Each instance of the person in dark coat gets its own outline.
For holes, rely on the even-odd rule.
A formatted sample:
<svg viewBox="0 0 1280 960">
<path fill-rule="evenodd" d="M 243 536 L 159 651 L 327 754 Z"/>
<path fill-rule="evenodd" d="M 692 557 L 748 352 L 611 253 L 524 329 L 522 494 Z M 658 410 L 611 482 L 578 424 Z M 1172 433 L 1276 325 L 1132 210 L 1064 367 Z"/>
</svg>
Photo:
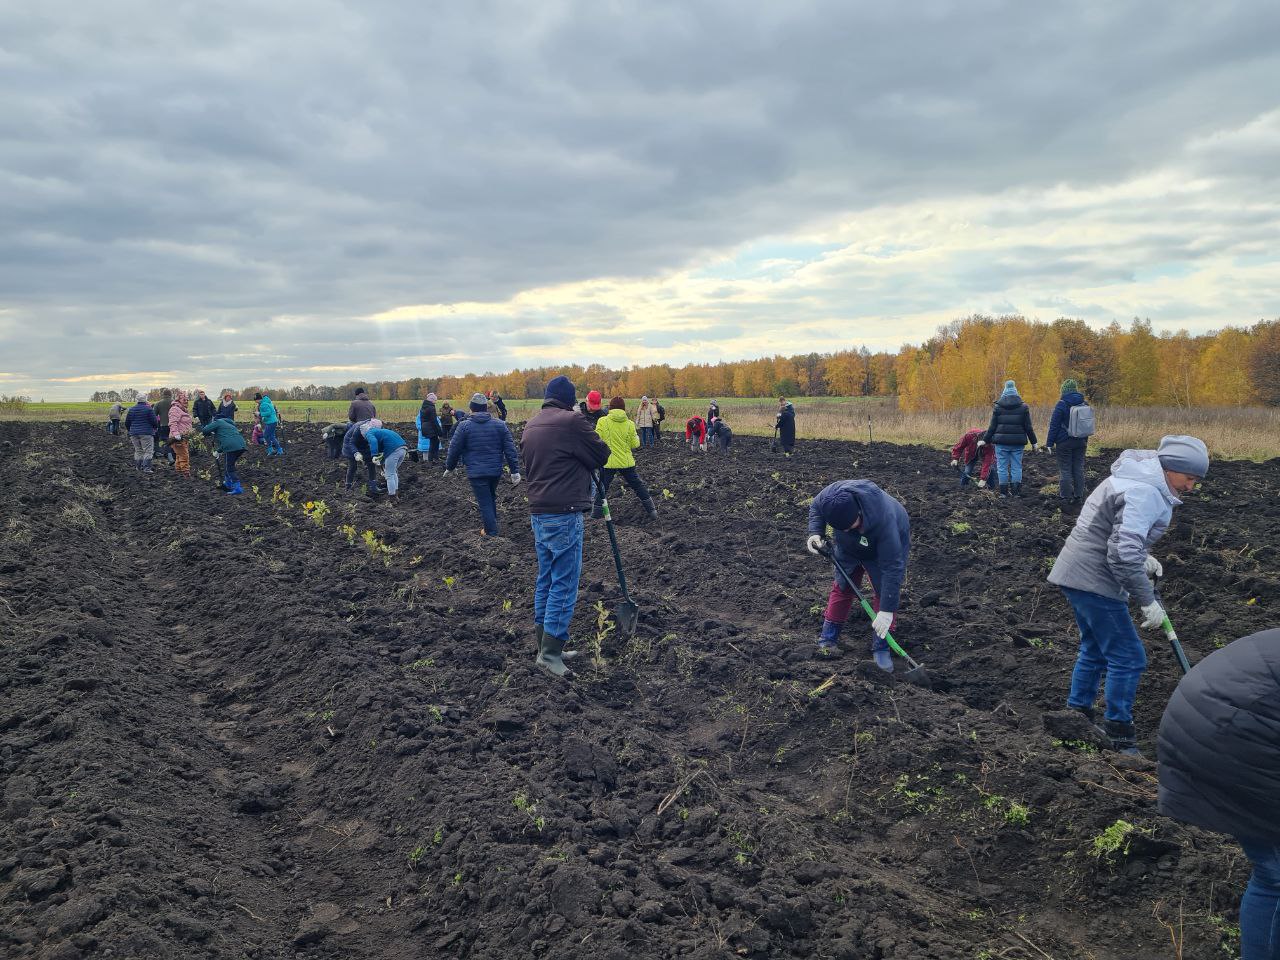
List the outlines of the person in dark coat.
<svg viewBox="0 0 1280 960">
<path fill-rule="evenodd" d="M 592 423 L 593 427 L 598 426 L 599 422 L 608 415 L 608 411 L 602 407 L 602 396 L 599 391 L 592 390 L 587 393 L 585 400 L 577 404 L 577 409 Z"/>
<path fill-rule="evenodd" d="M 720 409 L 717 400 L 713 399 L 710 402 L 707 414 L 705 419 L 707 424 L 710 425 L 712 421 L 720 416 Z"/>
<path fill-rule="evenodd" d="M 1045 444 L 1048 449 L 1054 452 L 1059 465 L 1059 497 L 1069 503 L 1082 502 L 1085 494 L 1084 463 L 1088 437 L 1072 437 L 1069 432 L 1070 409 L 1086 403 L 1075 379 L 1067 379 L 1061 384 L 1061 396 L 1052 413 Z"/>
<path fill-rule="evenodd" d="M 779 409 L 775 423 L 780 447 L 786 457 L 791 457 L 795 442 L 795 406 L 784 397 L 779 397 Z"/>
<path fill-rule="evenodd" d="M 1181 680 L 1164 711 L 1157 742 L 1160 811 L 1167 816 L 1237 838 L 1253 865 L 1253 872 L 1240 903 L 1240 960 L 1277 960 L 1280 956 L 1280 795 L 1280 629 L 1270 629 L 1243 637 L 1208 655 Z"/>
<path fill-rule="evenodd" d="M 429 392 L 423 402 L 420 409 L 420 435 L 428 440 L 427 462 L 435 462 L 439 456 L 441 429 L 436 408 L 437 395 L 433 392 Z"/>
<path fill-rule="evenodd" d="M 205 390 L 197 390 L 197 395 L 192 407 L 192 414 L 198 421 L 202 427 L 208 425 L 214 418 L 216 411 L 214 404 L 207 396 Z"/>
<path fill-rule="evenodd" d="M 707 440 L 712 449 L 718 449 L 727 452 L 731 447 L 733 436 L 732 430 L 722 417 L 718 416 L 710 422 L 707 434 Z"/>
<path fill-rule="evenodd" d="M 905 506 L 870 480 L 846 480 L 832 483 L 818 493 L 810 506 L 806 547 L 810 553 L 820 554 L 826 549 L 825 532 L 829 524 L 833 532 L 835 558 L 856 583 L 862 581 L 864 574 L 870 579 L 873 591 L 872 606 L 876 613 L 871 625 L 874 637 L 870 648 L 877 666 L 890 673 L 894 669 L 890 650 L 885 637 L 895 626 L 901 588 L 906 573 L 910 544 L 910 524 Z M 818 645 L 819 653 L 829 654 L 837 651 L 839 636 L 856 600 L 855 588 L 837 571 L 833 579 Z"/>
<path fill-rule="evenodd" d="M 173 404 L 172 391 L 168 388 L 162 388 L 161 396 L 154 406 L 154 412 L 159 422 L 159 426 L 155 434 L 155 440 L 156 454 L 163 457 L 167 463 L 172 464 L 177 457 L 168 444 L 170 432 L 169 423 L 169 410 Z"/>
<path fill-rule="evenodd" d="M 130 440 L 136 469 L 147 474 L 152 473 L 152 463 L 154 455 L 154 436 L 161 423 L 155 411 L 146 400 L 145 395 L 139 394 L 136 404 L 130 408 L 125 417 L 125 427 Z"/>
<path fill-rule="evenodd" d="M 349 491 L 353 489 L 358 462 L 364 462 L 367 475 L 366 490 L 371 498 L 378 496 L 379 490 L 372 451 L 364 434 L 360 429 L 361 424 L 372 421 L 363 421 L 359 423 L 351 423 L 346 429 L 341 447 L 342 457 L 348 460 L 345 483 L 345 489 Z"/>
<path fill-rule="evenodd" d="M 443 441 L 447 444 L 453 433 L 456 421 L 454 408 L 447 400 L 440 406 L 440 421 Z"/>
<path fill-rule="evenodd" d="M 1022 496 L 1022 467 L 1023 449 L 1029 442 L 1034 450 L 1037 442 L 1029 408 L 1019 395 L 1014 380 L 1007 380 L 1001 395 L 994 405 L 990 424 L 980 444 L 994 444 L 996 448 L 997 479 L 1000 483 L 1000 497 Z"/>
<path fill-rule="evenodd" d="M 225 419 L 234 423 L 237 406 L 234 400 L 234 396 L 230 391 L 226 391 L 222 396 L 219 406 L 215 415 L 215 419 Z"/>
<path fill-rule="evenodd" d="M 326 445 L 326 460 L 339 460 L 342 456 L 342 449 L 345 433 L 350 424 L 344 423 L 331 423 L 322 429 L 321 435 Z"/>
<path fill-rule="evenodd" d="M 461 460 L 466 469 L 482 518 L 484 535 L 497 536 L 499 532 L 496 504 L 497 485 L 502 475 L 504 460 L 510 471 L 512 484 L 518 484 L 521 479 L 518 455 L 510 430 L 502 421 L 494 419 L 488 412 L 488 400 L 483 394 L 475 393 L 470 400 L 471 417 L 458 426 L 450 443 L 446 459 L 444 476 L 448 477 Z"/>
<path fill-rule="evenodd" d="M 348 421 L 354 423 L 364 422 L 376 418 L 376 408 L 363 386 L 355 389 L 349 410 Z"/>
</svg>

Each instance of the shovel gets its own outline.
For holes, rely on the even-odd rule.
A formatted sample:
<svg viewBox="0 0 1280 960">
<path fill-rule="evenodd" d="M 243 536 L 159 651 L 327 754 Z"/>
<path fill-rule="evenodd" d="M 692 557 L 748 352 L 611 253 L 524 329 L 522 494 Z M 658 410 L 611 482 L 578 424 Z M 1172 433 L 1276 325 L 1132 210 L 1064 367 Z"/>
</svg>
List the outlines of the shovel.
<svg viewBox="0 0 1280 960">
<path fill-rule="evenodd" d="M 604 487 L 601 475 L 597 472 L 594 476 L 601 498 L 601 509 L 608 533 L 619 582 L 623 598 L 614 610 L 614 617 L 622 634 L 629 638 L 634 636 L 638 620 L 639 607 L 629 596 L 615 529 L 607 499 L 604 494 Z"/>
<path fill-rule="evenodd" d="M 889 632 L 884 638 L 892 651 L 907 661 L 909 669 L 902 677 L 909 683 L 931 689 L 932 684 L 924 666 L 913 659 L 896 641 Z M 845 570 L 836 558 L 834 550 L 827 546 L 824 553 L 844 579 L 853 589 L 865 614 L 869 619 L 874 620 L 876 613 L 859 588 L 856 582 Z"/>
<path fill-rule="evenodd" d="M 778 452 L 778 431 L 779 429 L 776 425 L 770 445 L 770 451 L 774 453 Z"/>
<path fill-rule="evenodd" d="M 1191 668 L 1187 657 L 1173 626 L 1171 621 L 1166 612 L 1162 625 L 1163 631 L 1171 646 L 1181 671 L 1184 676 L 1188 674 Z M 1153 580 L 1155 595 L 1164 608 L 1164 603 L 1159 591 L 1159 576 Z"/>
</svg>

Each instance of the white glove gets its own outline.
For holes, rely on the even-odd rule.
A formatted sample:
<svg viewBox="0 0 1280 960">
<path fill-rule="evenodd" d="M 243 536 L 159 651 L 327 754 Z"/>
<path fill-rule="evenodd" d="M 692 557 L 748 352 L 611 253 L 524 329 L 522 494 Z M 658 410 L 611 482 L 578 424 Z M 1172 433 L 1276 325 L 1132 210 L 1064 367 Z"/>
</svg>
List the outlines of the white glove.
<svg viewBox="0 0 1280 960">
<path fill-rule="evenodd" d="M 878 638 L 884 639 L 889 632 L 894 617 L 893 613 L 882 611 L 877 614 L 872 622 L 872 629 Z"/>
<path fill-rule="evenodd" d="M 375 465 L 381 466 L 384 461 L 384 456 L 382 453 L 373 456 L 372 461 Z"/>
<path fill-rule="evenodd" d="M 511 474 L 511 481 L 512 485 L 518 485 L 521 481 L 521 474 L 517 472 Z"/>
<path fill-rule="evenodd" d="M 358 462 L 363 462 L 363 455 L 358 452 L 355 455 L 355 460 Z"/>
<path fill-rule="evenodd" d="M 705 452 L 707 448 L 707 446 L 705 442 L 701 444 L 700 445 L 700 451 Z"/>
<path fill-rule="evenodd" d="M 1144 562 L 1144 573 L 1149 577 L 1163 577 L 1163 569 L 1162 565 L 1157 559 L 1152 556 L 1148 555 Z"/>
<path fill-rule="evenodd" d="M 986 480 L 979 479 L 976 484 L 978 488 L 986 488 Z"/>
<path fill-rule="evenodd" d="M 958 459 L 953 459 L 950 461 L 950 465 L 953 469 L 954 468 L 958 466 Z"/>
<path fill-rule="evenodd" d="M 980 448 L 986 445 L 986 441 L 984 440 L 979 440 L 976 445 L 979 449 Z"/>
<path fill-rule="evenodd" d="M 824 538 L 818 534 L 811 534 L 806 541 L 806 548 L 811 554 L 820 555 L 824 544 Z"/>
<path fill-rule="evenodd" d="M 441 476 L 446 478 L 450 476 L 453 471 L 446 469 Z"/>
<path fill-rule="evenodd" d="M 1150 629 L 1161 627 L 1166 616 L 1165 611 L 1158 600 L 1141 607 L 1141 611 L 1144 618 L 1141 624 L 1142 627 Z"/>
</svg>

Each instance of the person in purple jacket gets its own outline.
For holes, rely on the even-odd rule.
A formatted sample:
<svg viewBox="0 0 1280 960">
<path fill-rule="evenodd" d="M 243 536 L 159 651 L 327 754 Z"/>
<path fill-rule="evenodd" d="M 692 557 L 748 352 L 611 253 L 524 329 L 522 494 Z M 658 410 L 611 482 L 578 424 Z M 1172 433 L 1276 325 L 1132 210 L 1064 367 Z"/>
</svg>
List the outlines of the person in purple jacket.
<svg viewBox="0 0 1280 960">
<path fill-rule="evenodd" d="M 821 554 L 826 550 L 825 531 L 829 524 L 833 532 L 834 554 L 841 567 L 857 582 L 869 576 L 873 590 L 872 605 L 876 615 L 871 625 L 874 636 L 870 647 L 877 666 L 892 673 L 893 661 L 885 636 L 895 627 L 901 587 L 905 576 L 910 546 L 910 522 L 903 504 L 869 480 L 846 480 L 832 483 L 817 494 L 810 507 L 806 546 L 810 553 Z M 838 640 L 856 597 L 854 589 L 838 571 L 832 583 L 818 647 L 820 653 L 830 654 L 838 651 Z"/>
<path fill-rule="evenodd" d="M 144 394 L 139 394 L 136 404 L 128 410 L 125 421 L 126 429 L 130 439 L 136 469 L 145 474 L 151 474 L 155 447 L 155 434 L 160 424 L 156 412 L 147 401 Z"/>
</svg>

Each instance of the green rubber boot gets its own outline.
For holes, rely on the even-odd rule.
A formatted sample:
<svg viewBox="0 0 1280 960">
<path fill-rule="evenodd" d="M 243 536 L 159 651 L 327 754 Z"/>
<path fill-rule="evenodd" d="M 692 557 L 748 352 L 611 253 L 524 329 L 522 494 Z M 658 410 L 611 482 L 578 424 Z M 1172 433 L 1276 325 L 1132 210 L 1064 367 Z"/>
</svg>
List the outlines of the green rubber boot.
<svg viewBox="0 0 1280 960">
<path fill-rule="evenodd" d="M 565 677 L 568 672 L 568 668 L 563 661 L 563 653 L 564 639 L 555 637 L 544 632 L 541 640 L 539 652 L 535 660 L 536 664 L 558 677 Z"/>
</svg>

